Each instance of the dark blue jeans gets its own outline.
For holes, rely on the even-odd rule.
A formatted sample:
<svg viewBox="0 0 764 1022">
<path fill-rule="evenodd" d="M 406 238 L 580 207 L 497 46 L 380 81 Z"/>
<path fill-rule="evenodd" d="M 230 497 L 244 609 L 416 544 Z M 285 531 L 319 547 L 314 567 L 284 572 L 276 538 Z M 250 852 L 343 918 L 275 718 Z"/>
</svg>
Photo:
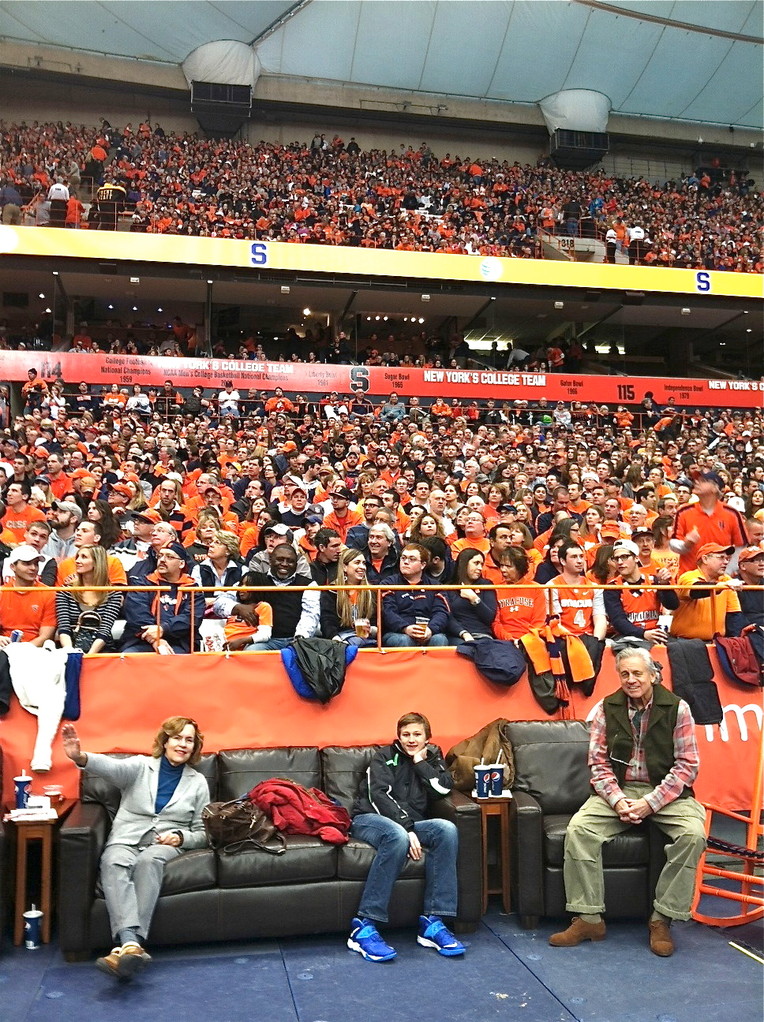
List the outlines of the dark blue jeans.
<svg viewBox="0 0 764 1022">
<path fill-rule="evenodd" d="M 372 845 L 377 851 L 369 872 L 358 911 L 358 916 L 380 922 L 388 922 L 388 907 L 394 884 L 404 866 L 410 848 L 407 830 L 394 821 L 376 814 L 360 814 L 353 819 L 351 832 L 353 837 Z M 456 865 L 458 846 L 458 833 L 454 824 L 447 820 L 433 819 L 414 823 L 414 831 L 425 850 L 425 890 L 423 908 L 424 914 L 454 917 L 457 911 L 457 884 Z"/>
</svg>

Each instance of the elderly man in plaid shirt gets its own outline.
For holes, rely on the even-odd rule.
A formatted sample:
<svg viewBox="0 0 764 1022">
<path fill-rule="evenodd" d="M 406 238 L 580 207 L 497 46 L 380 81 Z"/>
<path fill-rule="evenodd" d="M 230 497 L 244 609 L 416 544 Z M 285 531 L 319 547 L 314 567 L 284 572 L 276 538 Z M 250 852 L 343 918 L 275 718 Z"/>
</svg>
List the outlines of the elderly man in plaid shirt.
<svg viewBox="0 0 764 1022">
<path fill-rule="evenodd" d="M 570 821 L 565 839 L 564 876 L 568 911 L 576 913 L 568 929 L 550 937 L 549 943 L 556 947 L 573 947 L 586 940 L 598 941 L 605 938 L 602 843 L 649 818 L 667 835 L 666 863 L 657 882 L 653 912 L 648 923 L 650 951 L 665 958 L 674 953 L 670 926 L 672 919 L 689 919 L 697 864 L 705 846 L 705 809 L 693 798 L 692 784 L 697 775 L 699 759 L 692 716 L 688 704 L 657 683 L 657 671 L 647 650 L 636 648 L 622 651 L 615 657 L 621 688 L 598 705 L 591 726 L 589 760 L 594 793 Z"/>
</svg>

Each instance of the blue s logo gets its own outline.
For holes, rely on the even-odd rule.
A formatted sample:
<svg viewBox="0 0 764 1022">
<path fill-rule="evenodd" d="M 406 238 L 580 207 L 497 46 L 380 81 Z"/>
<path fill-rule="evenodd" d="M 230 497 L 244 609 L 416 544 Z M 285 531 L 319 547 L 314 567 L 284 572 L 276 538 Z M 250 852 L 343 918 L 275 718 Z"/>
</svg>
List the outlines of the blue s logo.
<svg viewBox="0 0 764 1022">
<path fill-rule="evenodd" d="M 696 287 L 699 293 L 706 293 L 711 291 L 711 280 L 710 273 L 706 271 L 699 271 L 696 275 Z"/>
<path fill-rule="evenodd" d="M 255 266 L 264 266 L 267 262 L 267 245 L 262 242 L 254 242 L 251 246 L 251 263 Z"/>
</svg>

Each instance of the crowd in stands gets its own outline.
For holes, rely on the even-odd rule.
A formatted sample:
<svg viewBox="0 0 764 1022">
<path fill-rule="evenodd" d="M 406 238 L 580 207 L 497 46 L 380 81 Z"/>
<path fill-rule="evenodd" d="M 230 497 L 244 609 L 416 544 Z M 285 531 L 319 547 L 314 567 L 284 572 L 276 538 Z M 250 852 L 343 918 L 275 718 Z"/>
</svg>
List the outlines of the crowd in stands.
<svg viewBox="0 0 764 1022">
<path fill-rule="evenodd" d="M 561 170 L 544 158 L 534 166 L 497 158 L 477 160 L 448 153 L 438 158 L 427 145 L 362 151 L 355 139 L 315 135 L 311 142 L 276 143 L 210 139 L 169 132 L 147 122 L 117 128 L 104 121 L 97 127 L 61 123 L 0 123 L 0 198 L 4 224 L 25 222 L 74 228 L 85 225 L 85 203 L 93 199 L 86 226 L 113 230 L 122 212 L 128 213 L 135 231 L 393 249 L 533 258 L 541 255 L 541 232 L 605 237 L 610 230 L 614 250 L 628 251 L 630 262 L 742 272 L 762 272 L 762 197 L 747 172 L 706 167 L 659 185 L 642 178 L 623 179 L 601 169 L 588 172 Z"/>
<path fill-rule="evenodd" d="M 515 644 L 542 628 L 550 615 L 597 652 L 607 638 L 630 636 L 662 644 L 674 636 L 706 639 L 764 625 L 764 592 L 746 587 L 764 584 L 764 423 L 761 410 L 727 411 L 660 407 L 647 396 L 636 414 L 622 406 L 511 403 L 408 400 L 396 394 L 375 403 L 361 393 L 317 397 L 253 391 L 243 397 L 229 382 L 209 400 L 199 386 L 185 395 L 169 380 L 147 405 L 139 386 L 127 397 L 116 384 L 97 394 L 85 382 L 72 395 L 29 370 L 24 409 L 0 434 L 0 535 L 3 581 L 0 591 L 0 647 L 17 638 L 40 645 L 52 639 L 88 652 L 111 650 L 182 653 L 201 648 L 280 649 L 295 636 L 319 636 L 360 645 L 453 645 L 488 636 Z M 124 590 L 125 586 L 157 586 L 155 591 Z"/>
</svg>

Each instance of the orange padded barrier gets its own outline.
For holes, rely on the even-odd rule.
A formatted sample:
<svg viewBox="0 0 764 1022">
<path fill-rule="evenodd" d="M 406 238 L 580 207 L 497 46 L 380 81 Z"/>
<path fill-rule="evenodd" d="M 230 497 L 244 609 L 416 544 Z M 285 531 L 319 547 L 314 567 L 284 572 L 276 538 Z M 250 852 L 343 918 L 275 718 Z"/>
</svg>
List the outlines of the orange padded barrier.
<svg viewBox="0 0 764 1022">
<path fill-rule="evenodd" d="M 417 709 L 431 718 L 434 739 L 445 749 L 498 716 L 514 719 L 544 719 L 545 715 L 533 698 L 526 678 L 508 690 L 485 681 L 470 662 L 450 649 L 431 650 L 361 651 L 348 670 L 343 691 L 326 706 L 299 698 L 288 680 L 278 653 L 198 654 L 183 656 L 134 655 L 86 658 L 81 680 L 82 716 L 77 726 L 85 750 L 147 752 L 160 721 L 178 713 L 195 717 L 206 736 L 205 750 L 248 747 L 381 743 L 392 740 L 396 719 L 404 712 Z M 721 727 L 697 727 L 702 767 L 696 789 L 699 798 L 732 810 L 751 804 L 762 715 L 761 690 L 730 684 L 721 673 L 710 649 L 726 721 Z M 0 721 L 0 743 L 4 751 L 4 798 L 7 804 L 12 796 L 12 777 L 29 764 L 36 728 L 36 718 L 23 710 L 14 696 L 9 714 Z M 65 758 L 57 740 L 51 772 L 36 775 L 31 790 L 40 794 L 45 783 L 63 783 L 66 795 L 77 795 L 76 769 Z M 594 696 L 588 700 L 574 691 L 573 717 L 586 718 L 599 699 L 618 688 L 611 653 L 606 651 Z M 665 663 L 665 649 L 656 648 L 655 655 Z"/>
</svg>

